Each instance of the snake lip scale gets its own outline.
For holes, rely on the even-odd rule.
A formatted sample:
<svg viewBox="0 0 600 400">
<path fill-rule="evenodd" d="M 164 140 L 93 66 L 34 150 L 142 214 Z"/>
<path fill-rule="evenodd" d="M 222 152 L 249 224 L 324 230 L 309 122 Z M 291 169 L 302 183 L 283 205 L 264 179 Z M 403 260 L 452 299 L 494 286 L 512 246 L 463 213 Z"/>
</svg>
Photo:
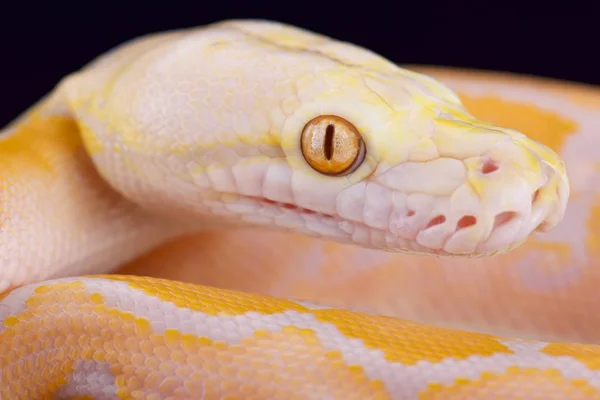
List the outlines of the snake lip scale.
<svg viewBox="0 0 600 400">
<path fill-rule="evenodd" d="M 419 222 L 411 231 L 395 230 L 394 225 L 405 219 L 410 219 L 416 212 L 410 209 L 405 209 L 404 215 L 397 216 L 397 210 L 390 210 L 389 224 L 384 226 L 365 223 L 364 213 L 356 218 L 348 219 L 338 213 L 328 213 L 286 202 L 260 197 L 227 193 L 229 203 L 245 199 L 261 209 L 258 215 L 276 217 L 286 213 L 297 213 L 307 217 L 317 219 L 322 218 L 322 228 L 316 231 L 306 230 L 306 234 L 323 237 L 344 242 L 360 242 L 374 248 L 390 250 L 405 249 L 412 245 L 412 251 L 441 256 L 465 256 L 469 257 L 490 255 L 502 251 L 508 251 L 512 246 L 501 249 L 497 243 L 492 243 L 491 250 L 483 251 L 479 254 L 450 252 L 444 250 L 445 245 L 452 238 L 451 234 L 447 236 L 438 248 L 416 244 L 417 238 L 420 233 L 446 222 L 446 218 L 440 214 L 433 214 L 426 218 L 421 218 Z M 513 238 L 515 245 L 523 242 L 531 231 L 551 231 L 565 211 L 569 187 L 560 170 L 547 163 L 543 163 L 545 175 L 542 185 L 534 191 L 531 197 L 531 209 L 525 212 L 509 211 L 500 212 L 494 217 L 492 226 L 488 234 L 480 239 L 479 247 L 485 249 L 489 237 Z M 477 218 L 464 216 L 455 223 L 455 232 L 473 227 L 477 222 Z M 541 201 L 540 192 L 553 190 L 558 202 Z M 267 218 L 265 223 L 255 219 L 248 221 L 260 225 L 272 225 L 272 220 Z M 291 226 L 279 227 L 283 230 L 300 229 L 297 223 Z M 256 210 L 248 207 L 245 212 L 252 214 Z M 484 173 L 491 173 L 483 168 Z M 521 234 L 515 234 L 519 229 Z M 498 169 L 497 165 L 492 172 Z"/>
</svg>

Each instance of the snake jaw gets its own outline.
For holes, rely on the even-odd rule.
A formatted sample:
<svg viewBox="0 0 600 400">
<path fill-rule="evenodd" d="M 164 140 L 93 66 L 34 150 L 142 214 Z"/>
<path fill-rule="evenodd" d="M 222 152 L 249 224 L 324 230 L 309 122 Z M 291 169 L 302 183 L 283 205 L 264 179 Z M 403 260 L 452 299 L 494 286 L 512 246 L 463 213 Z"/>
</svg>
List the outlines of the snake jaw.
<svg viewBox="0 0 600 400">
<path fill-rule="evenodd" d="M 365 208 L 357 219 L 371 227 L 382 228 L 370 215 L 376 214 L 375 208 L 390 208 L 388 229 L 393 234 L 408 241 L 408 250 L 420 253 L 443 255 L 488 255 L 507 251 L 521 244 L 535 231 L 545 232 L 554 228 L 563 219 L 569 194 L 569 184 L 564 165 L 556 153 L 542 145 L 513 130 L 481 125 L 475 133 L 466 131 L 450 140 L 439 139 L 446 133 L 438 129 L 431 139 L 436 142 L 440 157 L 429 160 L 407 161 L 382 168 L 383 172 L 373 174 L 367 187 L 379 185 L 386 190 L 371 190 L 371 195 L 379 199 L 378 207 L 365 201 Z M 382 205 L 386 197 L 392 199 L 391 206 Z M 365 196 L 370 197 L 367 189 Z"/>
</svg>

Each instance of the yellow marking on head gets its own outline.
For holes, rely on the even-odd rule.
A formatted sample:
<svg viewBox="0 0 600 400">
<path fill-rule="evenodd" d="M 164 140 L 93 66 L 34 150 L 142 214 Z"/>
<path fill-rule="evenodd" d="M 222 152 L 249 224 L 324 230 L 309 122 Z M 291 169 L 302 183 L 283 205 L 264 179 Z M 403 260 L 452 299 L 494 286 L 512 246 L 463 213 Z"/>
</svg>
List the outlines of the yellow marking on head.
<svg viewBox="0 0 600 400">
<path fill-rule="evenodd" d="M 348 311 L 327 309 L 311 311 L 319 321 L 333 324 L 347 337 L 361 339 L 367 348 L 381 350 L 388 361 L 401 363 L 407 365 L 414 365 L 421 361 L 428 361 L 434 363 L 440 362 L 448 358 L 462 360 L 474 356 L 491 356 L 495 354 L 513 354 L 513 351 L 490 335 L 460 331 L 423 325 L 407 321 L 400 321 L 393 318 L 379 317 L 376 324 L 371 316 L 360 314 L 355 314 Z M 404 339 L 400 341 L 396 340 L 399 335 Z"/>
<path fill-rule="evenodd" d="M 508 367 L 506 372 L 497 374 L 489 372 L 482 373 L 478 379 L 457 378 L 451 386 L 435 383 L 429 385 L 428 389 L 419 394 L 419 400 L 439 400 L 451 398 L 471 399 L 478 398 L 528 400 L 545 400 L 549 398 L 564 399 L 591 399 L 600 400 L 600 392 L 584 380 L 578 379 L 569 379 L 565 377 L 556 369 L 547 369 Z"/>
<path fill-rule="evenodd" d="M 559 153 L 562 149 L 567 136 L 575 133 L 578 128 L 577 122 L 553 112 L 542 109 L 534 105 L 512 101 L 493 96 L 474 96 L 458 93 L 465 107 L 476 117 L 502 127 L 510 128 L 525 133 L 528 137 L 545 145 Z"/>
<path fill-rule="evenodd" d="M 242 344 L 230 344 L 169 329 L 163 332 L 152 332 L 146 320 L 105 305 L 100 294 L 87 292 L 82 282 L 52 284 L 40 287 L 27 302 L 27 309 L 15 317 L 16 321 L 0 333 L 0 380 L 4 383 L 0 390 L 0 398 L 38 398 L 55 394 L 60 388 L 68 384 L 77 361 L 92 360 L 107 364 L 118 388 L 116 393 L 119 398 L 131 398 L 136 393 L 163 398 L 174 396 L 190 398 L 220 398 L 227 395 L 248 398 L 262 396 L 271 399 L 301 399 L 309 392 L 317 393 L 320 397 L 346 398 L 351 394 L 362 398 L 389 399 L 382 382 L 370 380 L 360 366 L 347 365 L 340 353 L 327 351 L 322 345 L 314 331 L 288 326 L 278 332 L 258 331 L 242 340 Z M 209 290 L 208 294 L 218 303 L 220 296 L 230 295 Z M 27 379 L 28 385 L 22 385 L 18 378 Z"/>
<path fill-rule="evenodd" d="M 349 43 L 338 42 L 336 46 L 328 46 L 331 42 L 331 38 L 318 33 L 285 24 L 260 23 L 256 26 L 241 25 L 239 21 L 233 21 L 233 24 L 238 29 L 246 34 L 249 38 L 285 49 L 305 51 L 311 52 L 319 54 L 346 65 L 359 66 L 381 72 L 397 73 L 399 69 L 397 66 L 378 54 L 370 52 L 365 49 L 359 48 Z M 231 24 L 232 22 L 226 21 L 225 24 Z"/>
</svg>

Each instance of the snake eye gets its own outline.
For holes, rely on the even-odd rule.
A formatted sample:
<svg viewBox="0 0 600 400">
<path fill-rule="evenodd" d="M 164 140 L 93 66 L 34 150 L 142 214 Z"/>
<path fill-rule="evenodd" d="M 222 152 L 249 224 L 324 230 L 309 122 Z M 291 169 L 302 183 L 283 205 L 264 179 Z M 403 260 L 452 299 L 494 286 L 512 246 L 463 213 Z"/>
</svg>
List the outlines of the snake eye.
<svg viewBox="0 0 600 400">
<path fill-rule="evenodd" d="M 304 158 L 313 169 L 323 174 L 335 176 L 346 175 L 354 171 L 363 162 L 366 152 L 366 146 L 356 127 L 346 120 L 340 117 L 332 115 L 323 115 L 313 119 L 306 124 L 302 132 L 301 141 L 301 147 Z"/>
</svg>

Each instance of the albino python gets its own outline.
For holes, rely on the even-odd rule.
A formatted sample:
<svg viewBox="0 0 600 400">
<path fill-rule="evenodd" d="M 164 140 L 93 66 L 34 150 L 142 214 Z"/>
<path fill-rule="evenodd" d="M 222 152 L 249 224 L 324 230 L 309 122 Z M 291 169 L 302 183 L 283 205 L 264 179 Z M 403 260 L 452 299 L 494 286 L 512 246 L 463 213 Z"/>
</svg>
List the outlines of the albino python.
<svg viewBox="0 0 600 400">
<path fill-rule="evenodd" d="M 399 67 L 366 49 L 275 22 L 244 20 L 147 36 L 124 44 L 63 79 L 54 91 L 4 129 L 0 142 L 0 399 L 600 399 L 600 337 L 595 312 L 600 250 L 600 157 L 594 158 L 600 136 L 593 134 L 600 121 L 600 90 L 568 84 L 428 69 L 421 70 L 460 90 L 460 97 L 437 80 Z M 566 113 L 569 118 L 531 106 L 517 106 L 519 100 Z"/>
</svg>

